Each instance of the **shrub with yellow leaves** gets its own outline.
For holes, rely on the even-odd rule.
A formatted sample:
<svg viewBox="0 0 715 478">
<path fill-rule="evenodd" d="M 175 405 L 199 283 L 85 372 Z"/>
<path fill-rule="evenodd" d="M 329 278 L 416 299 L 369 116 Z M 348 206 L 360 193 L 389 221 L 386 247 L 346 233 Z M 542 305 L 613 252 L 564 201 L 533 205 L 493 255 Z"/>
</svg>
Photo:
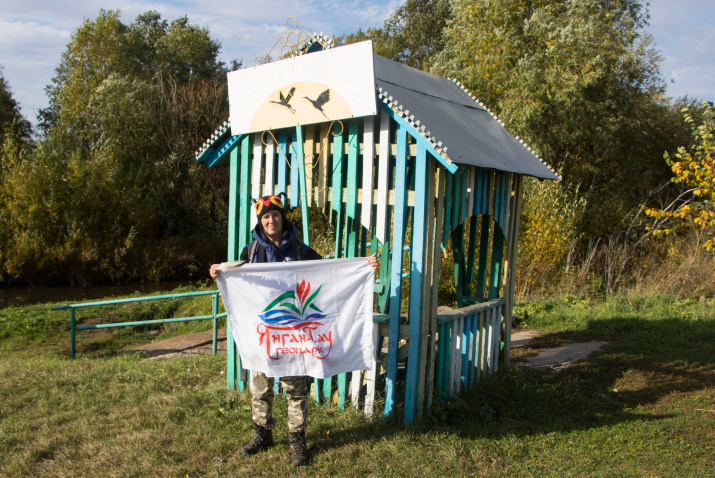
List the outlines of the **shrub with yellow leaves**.
<svg viewBox="0 0 715 478">
<path fill-rule="evenodd" d="M 715 143 L 714 139 L 715 127 L 715 109 L 712 103 L 702 102 L 702 124 L 696 126 L 695 121 L 688 108 L 683 109 L 685 123 L 690 123 L 695 144 L 689 150 L 681 146 L 672 158 L 667 151 L 663 156 L 674 173 L 672 183 L 682 183 L 686 188 L 676 199 L 663 209 L 645 208 L 646 214 L 656 220 L 651 227 L 654 236 L 673 234 L 683 228 L 694 228 L 705 232 L 706 241 L 702 245 L 708 251 L 715 251 L 715 206 L 713 199 L 715 188 Z"/>
</svg>

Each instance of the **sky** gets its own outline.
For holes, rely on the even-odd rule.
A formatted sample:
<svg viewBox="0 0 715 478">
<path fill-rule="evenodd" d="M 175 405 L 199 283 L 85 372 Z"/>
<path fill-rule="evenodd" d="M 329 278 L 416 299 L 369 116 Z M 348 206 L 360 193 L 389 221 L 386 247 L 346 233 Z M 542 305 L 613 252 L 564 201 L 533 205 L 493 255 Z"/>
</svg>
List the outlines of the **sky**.
<svg viewBox="0 0 715 478">
<path fill-rule="evenodd" d="M 248 66 L 253 65 L 256 55 L 265 55 L 277 39 L 287 32 L 286 21 L 289 16 L 297 17 L 299 30 L 331 36 L 354 32 L 359 28 L 379 27 L 405 0 L 200 0 L 85 0 L 81 2 L 57 0 L 0 0 L 0 64 L 3 68 L 3 74 L 24 116 L 34 124 L 38 110 L 48 105 L 44 87 L 50 83 L 72 33 L 86 19 L 95 19 L 100 10 L 120 10 L 123 23 L 132 23 L 137 14 L 156 9 L 168 21 L 187 15 L 191 23 L 208 27 L 212 37 L 222 43 L 220 58 L 228 63 L 233 59 L 240 59 Z M 653 36 L 655 47 L 662 55 L 661 72 L 666 81 L 668 95 L 675 98 L 687 96 L 715 102 L 715 0 L 650 0 L 650 25 L 645 31 Z"/>
</svg>

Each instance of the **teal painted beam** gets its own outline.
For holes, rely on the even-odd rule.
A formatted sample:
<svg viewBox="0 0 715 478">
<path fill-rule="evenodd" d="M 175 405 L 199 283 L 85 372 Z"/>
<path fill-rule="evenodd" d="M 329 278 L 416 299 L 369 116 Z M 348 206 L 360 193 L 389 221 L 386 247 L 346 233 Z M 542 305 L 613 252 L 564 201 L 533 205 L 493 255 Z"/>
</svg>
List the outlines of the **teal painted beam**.
<svg viewBox="0 0 715 478">
<path fill-rule="evenodd" d="M 396 131 L 397 143 L 395 174 L 395 198 L 393 224 L 393 234 L 390 293 L 390 317 L 388 327 L 388 351 L 385 396 L 385 416 L 390 415 L 394 410 L 396 398 L 397 360 L 397 355 L 399 343 L 399 329 L 401 298 L 401 285 L 402 277 L 404 237 L 405 230 L 406 192 L 407 155 L 407 131 L 404 125 L 398 122 Z"/>
<path fill-rule="evenodd" d="M 205 161 L 206 164 L 210 167 L 221 164 L 222 160 L 226 158 L 227 156 L 239 142 L 242 139 L 247 135 L 237 135 L 228 137 Z"/>
<path fill-rule="evenodd" d="M 420 401 L 418 396 L 422 337 L 422 314 L 426 312 L 422 309 L 423 301 L 423 293 L 424 267 L 427 244 L 425 235 L 427 228 L 427 188 L 428 178 L 427 156 L 425 146 L 418 143 L 415 160 L 415 204 L 413 210 L 413 236 L 411 244 L 411 262 L 409 316 L 409 329 L 408 362 L 406 380 L 405 409 L 405 422 L 409 425 L 413 424 L 418 413 L 417 407 Z"/>
<path fill-rule="evenodd" d="M 251 145 L 250 136 L 245 136 L 241 143 L 240 166 L 240 181 L 239 198 L 238 200 L 240 207 L 238 222 L 238 246 L 237 253 L 252 240 L 250 223 L 251 205 L 251 186 L 250 182 L 251 170 Z M 237 254 L 234 260 L 239 259 Z"/>
<path fill-rule="evenodd" d="M 236 260 L 238 252 L 239 242 L 239 208 L 240 198 L 239 194 L 240 168 L 240 159 L 239 150 L 234 148 L 230 154 L 229 179 L 228 231 L 228 241 L 227 260 L 232 261 Z M 228 389 L 236 389 L 237 365 L 236 359 L 238 355 L 232 334 L 232 329 L 229 321 L 227 319 L 227 369 L 226 376 Z"/>
<path fill-rule="evenodd" d="M 433 145 L 422 136 L 409 122 L 394 111 L 384 103 L 379 100 L 378 101 L 381 105 L 383 110 L 387 112 L 390 117 L 396 122 L 398 126 L 403 127 L 415 140 L 416 144 L 422 144 L 429 153 L 444 167 L 452 174 L 456 173 L 459 169 L 458 164 L 451 162 L 449 162 L 443 157 L 435 151 Z"/>
</svg>

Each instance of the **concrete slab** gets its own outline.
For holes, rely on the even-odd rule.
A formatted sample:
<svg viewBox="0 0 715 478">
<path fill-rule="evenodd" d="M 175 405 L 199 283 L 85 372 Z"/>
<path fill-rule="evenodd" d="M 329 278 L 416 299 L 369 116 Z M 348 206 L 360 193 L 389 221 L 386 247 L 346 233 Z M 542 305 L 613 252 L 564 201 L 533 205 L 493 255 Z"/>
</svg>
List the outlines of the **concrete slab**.
<svg viewBox="0 0 715 478">
<path fill-rule="evenodd" d="M 584 360 L 592 353 L 598 350 L 608 342 L 601 341 L 593 341 L 584 343 L 573 342 L 557 347 L 545 350 L 534 357 L 528 359 L 524 362 L 527 367 L 549 372 L 557 372 L 571 364 Z"/>
</svg>

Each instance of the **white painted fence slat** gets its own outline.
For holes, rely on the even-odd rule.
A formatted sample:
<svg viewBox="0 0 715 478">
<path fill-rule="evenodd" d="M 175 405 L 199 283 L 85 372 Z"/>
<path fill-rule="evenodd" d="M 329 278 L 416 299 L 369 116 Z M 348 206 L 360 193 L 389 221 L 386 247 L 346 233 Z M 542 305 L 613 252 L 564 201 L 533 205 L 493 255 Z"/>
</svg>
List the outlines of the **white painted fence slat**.
<svg viewBox="0 0 715 478">
<path fill-rule="evenodd" d="M 257 133 L 253 135 L 253 156 L 251 182 L 251 194 L 252 200 L 261 197 L 261 173 L 263 165 L 262 148 L 262 143 L 260 135 Z M 257 222 L 256 214 L 252 210 L 250 215 L 251 221 L 251 229 L 253 229 Z"/>
<path fill-rule="evenodd" d="M 363 151 L 362 166 L 363 170 L 362 179 L 362 197 L 361 224 L 368 230 L 372 230 L 372 199 L 373 177 L 374 147 L 374 122 L 373 117 L 366 117 L 363 122 Z"/>
<path fill-rule="evenodd" d="M 390 141 L 389 137 L 390 133 L 390 119 L 387 113 L 383 110 L 381 114 L 379 146 L 379 161 L 378 184 L 378 199 L 376 223 L 376 236 L 381 243 L 385 243 L 386 237 L 386 230 L 388 187 L 389 164 Z"/>
</svg>

